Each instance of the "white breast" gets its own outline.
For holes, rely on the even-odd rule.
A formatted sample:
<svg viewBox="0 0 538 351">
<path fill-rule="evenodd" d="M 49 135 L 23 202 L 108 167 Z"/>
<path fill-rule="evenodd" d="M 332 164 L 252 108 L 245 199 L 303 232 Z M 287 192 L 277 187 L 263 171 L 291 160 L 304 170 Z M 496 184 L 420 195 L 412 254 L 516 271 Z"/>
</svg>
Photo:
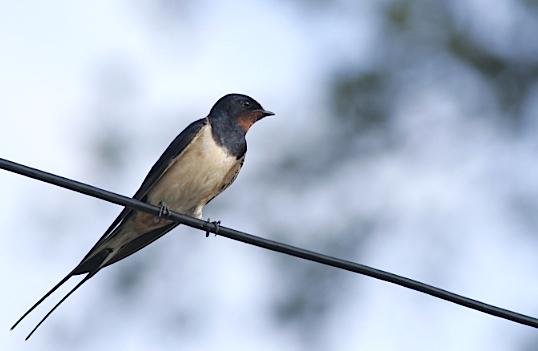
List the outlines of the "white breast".
<svg viewBox="0 0 538 351">
<path fill-rule="evenodd" d="M 211 127 L 209 122 L 197 137 L 168 169 L 150 190 L 148 194 L 148 202 L 155 205 L 162 201 L 167 205 L 170 210 L 202 219 L 202 209 L 206 203 L 226 188 L 235 178 L 241 167 L 244 157 L 239 160 L 226 154 L 225 150 L 218 146 L 211 135 Z"/>
</svg>

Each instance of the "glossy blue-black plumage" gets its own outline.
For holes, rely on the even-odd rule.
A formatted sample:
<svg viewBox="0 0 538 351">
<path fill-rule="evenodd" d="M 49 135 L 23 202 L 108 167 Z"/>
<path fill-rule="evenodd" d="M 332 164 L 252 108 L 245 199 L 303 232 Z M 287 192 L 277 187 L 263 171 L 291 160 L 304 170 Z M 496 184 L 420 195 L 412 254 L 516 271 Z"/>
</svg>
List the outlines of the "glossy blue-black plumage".
<svg viewBox="0 0 538 351">
<path fill-rule="evenodd" d="M 143 201 L 147 200 L 148 194 L 156 183 L 166 172 L 170 165 L 189 147 L 206 128 L 211 127 L 211 134 L 216 146 L 223 149 L 225 157 L 234 157 L 242 164 L 242 158 L 246 151 L 246 144 L 245 135 L 251 125 L 258 120 L 273 113 L 264 110 L 258 102 L 248 96 L 237 94 L 229 94 L 217 101 L 206 118 L 193 122 L 175 138 L 151 169 L 133 198 Z M 76 267 L 34 305 L 13 325 L 12 329 L 42 302 L 69 279 L 73 275 L 87 273 L 86 277 L 80 282 L 50 310 L 28 336 L 27 339 L 61 303 L 85 282 L 101 269 L 126 257 L 146 246 L 160 237 L 178 225 L 177 223 L 169 223 L 161 227 L 141 234 L 123 245 L 119 250 L 115 251 L 107 246 L 110 240 L 116 240 L 122 227 L 134 213 L 133 209 L 125 208 L 94 246 Z M 235 179 L 235 175 L 224 187 L 221 191 L 229 185 Z"/>
<path fill-rule="evenodd" d="M 219 145 L 227 150 L 229 154 L 235 156 L 238 160 L 244 155 L 247 150 L 247 146 L 245 136 L 247 131 L 241 127 L 238 121 L 244 114 L 253 111 L 264 111 L 261 105 L 253 99 L 247 96 L 239 94 L 230 94 L 221 98 L 214 106 L 209 114 L 208 119 L 211 123 L 213 136 L 216 141 Z"/>
</svg>

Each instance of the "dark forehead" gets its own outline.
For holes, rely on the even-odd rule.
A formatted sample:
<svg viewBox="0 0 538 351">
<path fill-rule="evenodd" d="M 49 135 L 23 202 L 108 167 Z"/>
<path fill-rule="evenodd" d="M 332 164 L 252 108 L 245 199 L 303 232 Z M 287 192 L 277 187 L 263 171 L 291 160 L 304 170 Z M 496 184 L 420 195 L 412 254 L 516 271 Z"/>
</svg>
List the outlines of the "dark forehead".
<svg viewBox="0 0 538 351">
<path fill-rule="evenodd" d="M 240 94 L 228 94 L 219 99 L 215 105 L 216 106 L 229 104 L 233 104 L 242 101 L 249 101 L 254 104 L 259 105 L 259 103 L 252 98 L 246 95 Z"/>
</svg>

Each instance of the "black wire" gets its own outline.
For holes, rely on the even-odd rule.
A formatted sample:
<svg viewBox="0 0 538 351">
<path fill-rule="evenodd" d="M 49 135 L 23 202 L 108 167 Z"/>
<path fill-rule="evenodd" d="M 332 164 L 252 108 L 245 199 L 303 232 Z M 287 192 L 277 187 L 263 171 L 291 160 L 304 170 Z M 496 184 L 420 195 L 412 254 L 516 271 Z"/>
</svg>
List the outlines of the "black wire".
<svg viewBox="0 0 538 351">
<path fill-rule="evenodd" d="M 487 304 L 468 298 L 413 280 L 363 265 L 298 248 L 292 246 L 258 237 L 174 212 L 163 216 L 171 220 L 208 232 L 267 249 L 357 273 L 402 286 L 414 290 L 482 312 L 518 323 L 538 328 L 538 319 Z M 160 207 L 155 206 L 82 183 L 35 169 L 0 158 L 0 168 L 55 185 L 117 204 L 155 215 L 159 215 Z"/>
</svg>

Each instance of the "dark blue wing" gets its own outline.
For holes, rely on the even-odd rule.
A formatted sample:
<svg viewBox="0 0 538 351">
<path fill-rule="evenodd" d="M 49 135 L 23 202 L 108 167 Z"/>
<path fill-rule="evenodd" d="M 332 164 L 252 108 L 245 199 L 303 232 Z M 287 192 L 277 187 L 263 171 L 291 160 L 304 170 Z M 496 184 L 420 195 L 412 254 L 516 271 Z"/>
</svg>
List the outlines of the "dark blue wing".
<svg viewBox="0 0 538 351">
<path fill-rule="evenodd" d="M 149 172 L 138 191 L 137 191 L 133 197 L 135 199 L 142 200 L 148 191 L 163 174 L 173 160 L 181 154 L 197 135 L 201 132 L 203 127 L 209 122 L 205 118 L 196 121 L 191 124 L 180 133 L 169 146 L 154 165 Z"/>
<path fill-rule="evenodd" d="M 138 200 L 145 201 L 145 195 L 163 174 L 174 159 L 180 155 L 192 141 L 195 138 L 200 134 L 203 128 L 209 121 L 205 118 L 196 121 L 192 123 L 179 134 L 172 142 L 151 169 L 133 198 Z M 124 208 L 118 217 L 114 221 L 104 234 L 84 258 L 79 266 L 82 266 L 89 256 L 93 254 L 95 249 L 99 248 L 101 244 L 113 234 L 115 230 L 120 226 L 122 222 L 129 218 L 133 212 L 131 208 Z M 80 269 L 76 269 L 76 274 L 81 274 L 78 272 L 85 270 L 83 267 L 79 267 Z"/>
</svg>

